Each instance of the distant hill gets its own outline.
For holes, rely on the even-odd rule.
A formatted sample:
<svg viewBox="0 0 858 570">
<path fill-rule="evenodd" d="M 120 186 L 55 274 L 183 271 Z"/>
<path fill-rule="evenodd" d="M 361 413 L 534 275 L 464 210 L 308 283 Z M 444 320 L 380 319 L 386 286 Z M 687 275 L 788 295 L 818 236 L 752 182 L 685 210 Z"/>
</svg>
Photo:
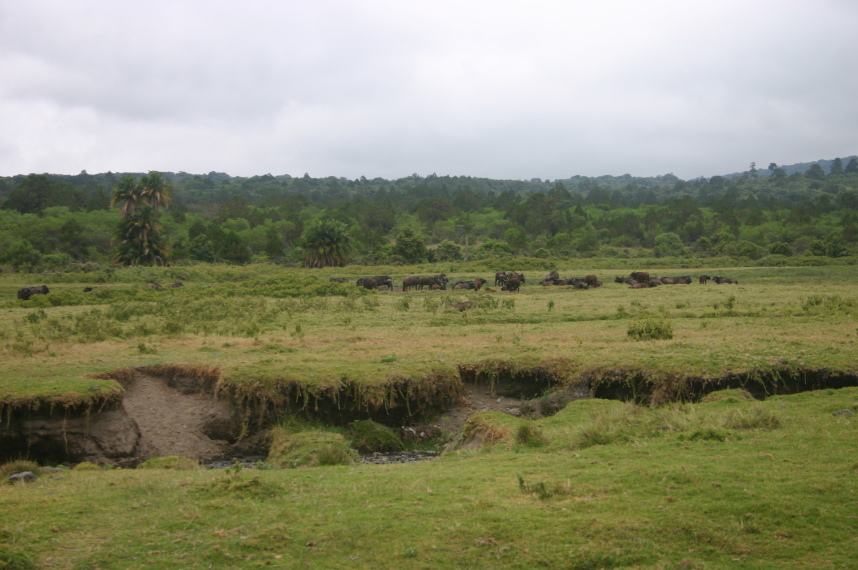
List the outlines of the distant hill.
<svg viewBox="0 0 858 570">
<path fill-rule="evenodd" d="M 832 163 L 836 159 L 823 159 L 821 160 L 785 165 L 778 164 L 777 166 L 783 169 L 787 175 L 797 172 L 802 173 L 806 172 L 813 164 L 819 164 L 826 174 L 830 172 Z M 756 166 L 759 177 L 767 177 L 771 175 L 772 171 L 768 170 L 768 165 L 757 164 Z M 747 171 L 721 175 L 725 178 L 731 178 L 745 175 Z M 858 158 L 855 154 L 850 156 L 840 157 L 844 167 L 853 158 Z"/>
</svg>

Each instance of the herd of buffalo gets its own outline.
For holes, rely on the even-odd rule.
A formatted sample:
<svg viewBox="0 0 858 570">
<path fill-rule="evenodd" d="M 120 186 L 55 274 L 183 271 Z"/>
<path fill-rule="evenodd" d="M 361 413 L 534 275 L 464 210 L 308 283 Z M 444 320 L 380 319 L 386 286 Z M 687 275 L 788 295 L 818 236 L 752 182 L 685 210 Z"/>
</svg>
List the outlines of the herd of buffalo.
<svg viewBox="0 0 858 570">
<path fill-rule="evenodd" d="M 693 280 L 690 275 L 671 277 L 659 277 L 646 272 L 634 271 L 627 277 L 616 277 L 614 282 L 627 284 L 630 288 L 639 289 L 674 284 L 690 284 Z M 576 289 L 587 289 L 602 286 L 596 275 L 590 274 L 583 277 L 562 278 L 556 270 L 547 274 L 538 283 L 544 286 L 570 286 Z M 410 290 L 447 290 L 450 282 L 444 273 L 431 276 L 411 276 L 403 278 L 401 290 L 406 292 Z M 517 292 L 526 281 L 524 273 L 500 271 L 495 274 L 494 285 L 502 291 Z M 393 277 L 389 276 L 360 277 L 356 282 L 356 286 L 368 289 L 393 291 L 394 287 Z M 457 281 L 448 288 L 456 290 L 483 290 L 496 293 L 496 289 L 483 286 L 489 281 L 479 277 L 472 280 Z M 711 280 L 717 284 L 738 284 L 737 280 L 728 277 L 700 275 L 697 282 L 704 284 Z M 344 283 L 350 282 L 345 278 L 333 277 L 329 281 Z"/>
<path fill-rule="evenodd" d="M 647 272 L 631 272 L 628 277 L 616 277 L 614 282 L 627 284 L 632 288 L 639 289 L 671 284 L 689 284 L 693 281 L 690 275 L 675 277 L 664 277 L 652 276 Z M 587 289 L 601 286 L 602 282 L 593 274 L 582 277 L 562 278 L 556 270 L 547 274 L 538 283 L 544 286 L 570 286 L 576 289 Z M 402 281 L 402 291 L 417 290 L 447 290 L 450 281 L 444 273 L 431 276 L 415 276 L 405 277 Z M 518 291 L 526 279 L 523 273 L 512 271 L 500 271 L 495 274 L 494 285 L 504 291 L 513 292 Z M 374 290 L 394 290 L 394 282 L 391 276 L 360 277 L 356 282 L 356 286 Z M 456 290 L 483 290 L 496 293 L 496 289 L 484 286 L 488 281 L 479 277 L 472 280 L 457 281 L 449 288 Z M 16 298 L 27 301 L 35 294 L 49 294 L 48 286 L 43 286 L 24 287 L 18 290 Z M 711 280 L 717 284 L 738 284 L 737 280 L 728 277 L 700 275 L 697 282 L 704 284 Z M 346 278 L 334 277 L 329 281 L 344 283 L 350 282 Z M 156 283 L 147 283 L 147 287 L 161 289 L 160 285 Z M 165 287 L 181 287 L 182 283 L 178 281 Z M 90 292 L 92 288 L 86 288 L 84 292 Z"/>
</svg>

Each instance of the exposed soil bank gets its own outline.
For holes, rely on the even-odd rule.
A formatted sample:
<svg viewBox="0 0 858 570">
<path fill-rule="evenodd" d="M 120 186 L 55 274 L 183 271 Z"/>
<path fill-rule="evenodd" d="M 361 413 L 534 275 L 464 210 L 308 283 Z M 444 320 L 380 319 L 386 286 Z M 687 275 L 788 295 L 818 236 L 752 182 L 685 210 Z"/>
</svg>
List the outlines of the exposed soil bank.
<svg viewBox="0 0 858 570">
<path fill-rule="evenodd" d="M 290 383 L 240 388 L 224 383 L 217 368 L 172 366 L 121 370 L 105 376 L 115 378 L 126 388 L 122 403 L 99 411 L 82 410 L 36 411 L 18 408 L 0 426 L 0 460 L 28 458 L 49 464 L 89 461 L 133 466 L 151 457 L 178 455 L 206 461 L 264 452 L 249 435 L 260 432 L 287 414 L 300 414 L 324 422 L 341 425 L 359 419 L 371 419 L 412 434 L 416 439 L 456 433 L 472 414 L 488 410 L 534 417 L 552 415 L 570 400 L 592 397 L 658 404 L 677 400 L 696 401 L 712 391 L 741 387 L 761 400 L 770 395 L 858 385 L 858 373 L 780 368 L 709 378 L 653 375 L 638 369 L 616 369 L 591 371 L 573 376 L 556 363 L 520 369 L 496 362 L 489 365 L 460 365 L 457 377 L 426 378 L 421 383 L 406 379 L 386 385 L 358 388 L 349 384 L 313 390 Z"/>
<path fill-rule="evenodd" d="M 696 402 L 711 392 L 727 389 L 744 389 L 760 401 L 772 395 L 789 394 L 824 389 L 836 389 L 858 385 L 858 373 L 820 369 L 799 369 L 788 367 L 777 367 L 769 369 L 738 373 L 729 373 L 721 377 L 709 378 L 647 374 L 646 370 L 634 369 L 616 369 L 608 370 L 586 377 L 595 398 L 612 399 L 657 405 L 672 401 Z"/>
</svg>

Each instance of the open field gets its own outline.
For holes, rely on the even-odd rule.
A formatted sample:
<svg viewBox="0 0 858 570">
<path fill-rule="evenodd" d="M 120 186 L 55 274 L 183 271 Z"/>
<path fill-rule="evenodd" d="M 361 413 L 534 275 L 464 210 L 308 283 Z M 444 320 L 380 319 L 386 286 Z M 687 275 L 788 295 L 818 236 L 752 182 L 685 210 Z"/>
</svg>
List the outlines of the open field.
<svg viewBox="0 0 858 570">
<path fill-rule="evenodd" d="M 0 350 L 3 356 L 0 395 L 4 423 L 25 411 L 98 410 L 119 404 L 130 369 L 192 376 L 232 402 L 276 423 L 291 409 L 331 404 L 399 422 L 443 409 L 465 382 L 528 384 L 616 382 L 619 397 L 657 400 L 662 406 L 638 406 L 605 399 L 576 400 L 552 416 L 536 419 L 493 413 L 474 414 L 442 459 L 424 463 L 220 471 L 144 469 L 38 470 L 39 481 L 24 485 L 0 485 L 0 568 L 250 568 L 254 567 L 377 568 L 495 567 L 502 568 L 850 568 L 858 556 L 857 388 L 825 389 L 752 401 L 743 391 L 715 392 L 696 404 L 668 403 L 675 398 L 695 400 L 731 378 L 758 390 L 787 392 L 830 377 L 854 386 L 858 365 L 858 267 L 706 269 L 739 280 L 739 285 L 691 284 L 632 290 L 611 279 L 630 270 L 560 268 L 561 276 L 598 273 L 605 285 L 591 290 L 536 286 L 545 270 L 525 270 L 529 282 L 518 293 L 441 291 L 371 292 L 328 282 L 329 277 L 389 274 L 400 284 L 403 268 L 302 271 L 259 266 L 237 268 L 200 266 L 43 277 L 0 275 Z M 627 333 L 637 323 L 653 323 L 672 329 L 671 339 L 635 341 Z M 13 299 L 17 287 L 45 284 L 52 290 L 25 302 Z M 454 267 L 450 279 L 490 277 L 490 271 Z M 144 286 L 151 279 L 166 285 L 181 276 L 185 286 L 157 291 Z M 699 274 L 695 269 L 645 268 L 664 275 Z M 437 273 L 436 267 L 407 268 L 408 275 Z M 469 300 L 474 307 L 460 313 L 449 304 Z M 337 427 L 319 440 L 343 439 Z"/>
<path fill-rule="evenodd" d="M 628 275 L 628 269 L 597 271 L 605 285 L 591 290 L 538 286 L 543 270 L 525 271 L 528 281 L 519 293 L 458 291 L 368 292 L 349 284 L 329 284 L 328 277 L 391 274 L 398 285 L 404 275 L 433 273 L 445 268 L 368 268 L 313 271 L 254 266 L 243 268 L 197 266 L 182 268 L 121 270 L 116 272 L 48 277 L 5 274 L 0 281 L 0 335 L 3 377 L 0 400 L 8 408 L 46 404 L 87 405 L 117 398 L 115 381 L 87 377 L 126 367 L 175 365 L 216 368 L 232 389 L 279 390 L 286 384 L 317 392 L 344 384 L 382 387 L 395 381 L 458 377 L 460 371 L 470 371 L 482 380 L 496 378 L 499 370 L 514 371 L 546 365 L 559 380 L 567 381 L 615 370 L 645 371 L 650 377 L 713 378 L 771 370 L 856 372 L 858 309 L 858 266 L 706 269 L 706 274 L 736 277 L 740 285 L 673 285 L 635 291 L 613 281 L 613 275 Z M 631 324 L 649 319 L 670 324 L 673 339 L 634 341 L 626 334 Z M 52 292 L 26 301 L 13 300 L 17 287 L 44 283 Z M 157 291 L 143 286 L 150 280 L 168 283 L 185 276 L 184 287 Z M 448 272 L 451 280 L 492 276 L 487 270 Z M 696 269 L 646 268 L 663 275 L 698 274 Z M 449 307 L 452 301 L 471 301 L 474 308 L 461 312 Z M 561 276 L 583 275 L 587 269 L 561 269 Z M 84 286 L 96 287 L 92 293 L 82 293 Z"/>
<path fill-rule="evenodd" d="M 494 445 L 479 451 L 458 451 L 431 462 L 388 466 L 315 467 L 295 470 L 76 470 L 43 473 L 35 484 L 0 486 L 0 563 L 12 568 L 477 568 L 759 568 L 764 569 L 853 568 L 858 555 L 858 464 L 856 460 L 858 388 L 843 388 L 751 401 L 736 393 L 705 403 L 647 408 L 603 400 L 580 400 L 553 416 L 537 422 L 485 413 L 472 417 L 471 429 L 491 433 Z"/>
</svg>

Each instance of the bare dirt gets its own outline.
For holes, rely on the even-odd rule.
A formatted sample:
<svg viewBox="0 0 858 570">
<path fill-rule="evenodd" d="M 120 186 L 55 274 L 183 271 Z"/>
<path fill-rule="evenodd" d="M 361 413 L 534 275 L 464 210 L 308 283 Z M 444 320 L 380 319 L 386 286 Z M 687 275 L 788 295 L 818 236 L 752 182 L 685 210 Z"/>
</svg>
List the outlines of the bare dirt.
<svg viewBox="0 0 858 570">
<path fill-rule="evenodd" d="M 143 461 L 150 458 L 177 455 L 192 458 L 204 462 L 230 458 L 241 454 L 243 450 L 224 439 L 219 439 L 212 426 L 226 425 L 229 421 L 229 409 L 226 403 L 206 394 L 186 394 L 169 386 L 160 379 L 139 374 L 135 381 L 126 388 L 123 407 L 139 428 L 140 436 L 135 462 Z M 485 385 L 468 385 L 465 392 L 449 411 L 430 423 L 404 429 L 416 439 L 456 435 L 470 416 L 478 412 L 495 411 L 518 416 L 522 414 L 523 400 L 495 394 Z"/>
<path fill-rule="evenodd" d="M 136 422 L 140 432 L 137 455 L 137 459 L 142 461 L 150 458 L 177 455 L 204 461 L 221 458 L 233 450 L 228 441 L 213 439 L 206 433 L 211 425 L 229 418 L 229 410 L 226 403 L 206 394 L 185 394 L 167 386 L 161 379 L 139 375 L 126 389 L 124 405 L 127 414 Z"/>
</svg>

